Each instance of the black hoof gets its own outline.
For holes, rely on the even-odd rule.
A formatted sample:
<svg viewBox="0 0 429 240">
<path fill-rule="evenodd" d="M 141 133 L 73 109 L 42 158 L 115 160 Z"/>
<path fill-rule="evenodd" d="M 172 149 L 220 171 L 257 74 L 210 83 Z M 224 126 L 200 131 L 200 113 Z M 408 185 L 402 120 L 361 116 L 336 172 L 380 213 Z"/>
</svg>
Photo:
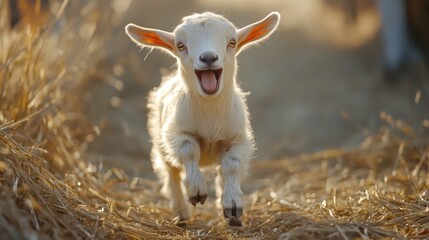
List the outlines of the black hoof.
<svg viewBox="0 0 429 240">
<path fill-rule="evenodd" d="M 241 208 L 227 208 L 229 209 L 224 209 L 224 217 L 227 218 L 231 218 L 233 217 L 238 218 L 242 216 L 243 214 L 243 209 Z"/>
<path fill-rule="evenodd" d="M 237 208 L 234 203 L 232 208 L 228 208 L 224 209 L 224 217 L 227 218 L 231 218 L 235 217 L 238 220 L 243 214 L 243 209 L 241 208 Z"/>
<path fill-rule="evenodd" d="M 226 218 L 231 218 L 235 217 L 238 220 L 242 215 L 243 217 L 243 209 L 235 206 L 235 202 L 232 203 L 232 208 L 227 208 L 223 209 L 223 216 Z"/>
<path fill-rule="evenodd" d="M 184 228 L 188 225 L 187 224 L 185 220 L 179 220 L 181 221 L 177 222 L 176 226 L 183 228 Z"/>
<path fill-rule="evenodd" d="M 229 219 L 229 225 L 232 226 L 237 227 L 241 227 L 242 225 L 241 221 L 235 217 L 233 217 Z"/>
<path fill-rule="evenodd" d="M 201 195 L 200 197 L 199 192 L 196 196 L 192 197 L 189 198 L 190 203 L 194 206 L 196 206 L 197 203 L 200 202 L 202 206 L 206 201 L 207 199 L 207 194 Z"/>
</svg>

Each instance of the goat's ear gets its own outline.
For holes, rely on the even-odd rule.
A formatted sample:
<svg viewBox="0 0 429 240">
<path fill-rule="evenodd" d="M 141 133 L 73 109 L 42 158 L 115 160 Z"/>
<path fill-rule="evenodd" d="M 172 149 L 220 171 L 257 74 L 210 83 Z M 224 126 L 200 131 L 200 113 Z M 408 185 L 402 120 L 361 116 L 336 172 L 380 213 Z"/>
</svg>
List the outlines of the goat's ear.
<svg viewBox="0 0 429 240">
<path fill-rule="evenodd" d="M 266 17 L 262 20 L 237 30 L 238 44 L 238 52 L 239 52 L 246 47 L 259 42 L 265 39 L 273 33 L 276 29 L 278 25 L 280 18 L 280 14 L 277 12 L 272 12 Z"/>
<path fill-rule="evenodd" d="M 168 52 L 173 55 L 175 51 L 174 44 L 174 33 L 166 32 L 161 30 L 146 28 L 141 27 L 134 24 L 128 24 L 125 28 L 126 33 L 131 39 L 133 41 L 139 45 L 149 47 L 153 47 L 160 48 Z"/>
</svg>

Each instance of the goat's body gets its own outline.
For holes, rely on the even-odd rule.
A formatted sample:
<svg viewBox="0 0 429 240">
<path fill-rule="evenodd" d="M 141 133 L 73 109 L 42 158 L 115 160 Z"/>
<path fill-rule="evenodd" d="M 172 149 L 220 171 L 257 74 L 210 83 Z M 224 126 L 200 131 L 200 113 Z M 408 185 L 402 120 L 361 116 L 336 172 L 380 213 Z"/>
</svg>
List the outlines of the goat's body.
<svg viewBox="0 0 429 240">
<path fill-rule="evenodd" d="M 248 163 L 254 151 L 253 137 L 246 104 L 246 96 L 237 85 L 235 77 L 237 71 L 236 54 L 251 43 L 265 38 L 276 28 L 279 18 L 278 13 L 272 13 L 261 21 L 237 30 L 233 24 L 223 17 L 206 11 L 206 13 L 185 17 L 182 24 L 177 27 L 173 33 L 152 29 L 142 28 L 132 24 L 127 25 L 126 30 L 132 40 L 140 44 L 159 47 L 174 55 L 178 61 L 178 71 L 176 75 L 162 82 L 160 87 L 150 93 L 148 101 L 149 114 L 148 127 L 153 145 L 151 155 L 154 168 L 164 184 L 164 192 L 170 196 L 172 207 L 183 220 L 191 218 L 188 199 L 194 206 L 198 203 L 204 204 L 207 198 L 207 188 L 205 178 L 199 167 L 215 164 L 219 166 L 216 181 L 216 194 L 225 217 L 236 220 L 229 223 L 235 225 L 241 224 L 238 219 L 243 213 L 241 182 L 242 178 L 247 172 Z M 183 181 L 181 174 L 183 169 L 185 177 Z M 184 186 L 188 197 L 185 195 Z"/>
<path fill-rule="evenodd" d="M 223 156 L 228 150 L 230 146 L 238 141 L 247 141 L 249 147 L 246 154 L 248 158 L 241 160 L 241 166 L 247 167 L 249 159 L 253 151 L 253 136 L 247 114 L 247 108 L 245 102 L 245 95 L 238 87 L 234 86 L 233 94 L 229 93 L 227 97 L 213 100 L 208 100 L 200 97 L 187 94 L 187 88 L 180 76 L 176 75 L 166 80 L 164 80 L 160 87 L 155 89 L 149 94 L 148 105 L 149 112 L 148 129 L 153 142 L 152 159 L 154 166 L 161 166 L 166 164 L 170 167 L 181 169 L 182 164 L 179 160 L 174 151 L 174 142 L 172 142 L 178 134 L 185 134 L 197 141 L 200 149 L 200 153 L 199 166 L 203 167 L 214 164 L 219 164 Z M 163 161 L 163 163 L 157 163 L 157 161 Z"/>
<path fill-rule="evenodd" d="M 237 175 L 239 182 L 246 171 L 249 160 L 253 152 L 253 136 L 248 118 L 247 107 L 245 103 L 245 95 L 238 87 L 231 85 L 231 92 L 227 92 L 225 97 L 209 100 L 188 93 L 189 90 L 179 74 L 163 81 L 159 88 L 155 89 L 149 94 L 148 105 L 149 112 L 148 129 L 153 143 L 151 158 L 155 171 L 164 184 L 163 191 L 165 195 L 169 195 L 172 200 L 172 206 L 174 210 L 178 211 L 181 218 L 186 219 L 190 217 L 188 205 L 181 181 L 180 173 L 186 163 L 180 155 L 181 149 L 186 142 L 194 141 L 199 146 L 191 154 L 199 155 L 197 162 L 198 166 L 202 167 L 214 164 L 221 165 L 221 161 L 225 158 L 233 145 L 240 145 L 240 153 L 233 153 L 238 156 L 239 170 Z M 198 184 L 202 185 L 197 190 L 201 195 L 207 192 L 204 179 L 198 179 Z M 218 176 L 216 189 L 219 199 L 222 194 L 222 179 Z M 241 189 L 234 193 L 238 196 L 232 198 L 241 198 Z M 236 204 L 241 207 L 242 203 L 236 200 Z"/>
</svg>

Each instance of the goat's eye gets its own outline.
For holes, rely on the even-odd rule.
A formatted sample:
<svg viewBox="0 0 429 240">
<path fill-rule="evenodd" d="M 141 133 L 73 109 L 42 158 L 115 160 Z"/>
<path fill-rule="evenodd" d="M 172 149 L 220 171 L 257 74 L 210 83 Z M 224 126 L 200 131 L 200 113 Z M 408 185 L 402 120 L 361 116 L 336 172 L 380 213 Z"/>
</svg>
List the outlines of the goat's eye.
<svg viewBox="0 0 429 240">
<path fill-rule="evenodd" d="M 235 48 L 236 44 L 236 40 L 234 39 L 233 39 L 229 41 L 228 46 L 232 48 Z"/>
<path fill-rule="evenodd" d="M 177 45 L 177 49 L 180 51 L 181 51 L 185 50 L 186 46 L 181 42 L 180 41 Z"/>
</svg>

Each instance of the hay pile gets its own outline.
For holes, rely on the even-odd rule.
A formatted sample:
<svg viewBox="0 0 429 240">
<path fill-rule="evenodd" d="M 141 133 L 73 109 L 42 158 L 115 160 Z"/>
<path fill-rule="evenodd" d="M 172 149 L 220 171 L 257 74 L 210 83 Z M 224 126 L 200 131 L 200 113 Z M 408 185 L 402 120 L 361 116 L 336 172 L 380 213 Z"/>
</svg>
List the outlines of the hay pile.
<svg viewBox="0 0 429 240">
<path fill-rule="evenodd" d="M 0 239 L 81 239 L 188 239 L 192 238 L 217 239 L 308 239 L 405 238 L 422 239 L 429 238 L 429 141 L 413 131 L 400 121 L 396 121 L 386 114 L 381 114 L 389 126 L 366 139 L 358 149 L 351 151 L 333 150 L 287 159 L 253 163 L 251 178 L 245 185 L 249 192 L 246 196 L 247 205 L 242 228 L 229 228 L 214 209 L 214 200 L 195 210 L 195 216 L 185 229 L 176 226 L 177 220 L 168 207 L 168 201 L 158 195 L 159 183 L 142 178 L 130 179 L 120 168 L 107 169 L 87 163 L 81 156 L 87 144 L 98 133 L 85 120 L 74 88 L 94 66 L 96 60 L 103 57 L 102 48 L 108 32 L 101 28 L 108 23 L 114 24 L 116 17 L 113 8 L 104 2 L 94 0 L 81 7 L 77 3 L 61 2 L 53 7 L 56 14 L 51 24 L 45 29 L 9 28 L 5 5 L 8 1 L 1 1 L 0 26 L 0 233 Z M 422 128 L 425 133 L 429 124 L 426 120 Z"/>
</svg>

